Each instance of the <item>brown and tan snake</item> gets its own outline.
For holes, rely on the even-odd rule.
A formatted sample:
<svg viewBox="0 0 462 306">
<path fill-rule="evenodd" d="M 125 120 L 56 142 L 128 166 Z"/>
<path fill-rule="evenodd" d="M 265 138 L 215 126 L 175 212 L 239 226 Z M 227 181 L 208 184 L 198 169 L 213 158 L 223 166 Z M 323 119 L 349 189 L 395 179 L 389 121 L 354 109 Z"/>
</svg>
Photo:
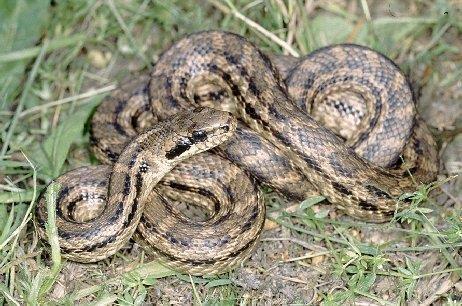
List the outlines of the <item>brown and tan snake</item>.
<svg viewBox="0 0 462 306">
<path fill-rule="evenodd" d="M 123 88 L 102 103 L 93 117 L 91 133 L 92 150 L 99 159 L 109 165 L 84 167 L 68 172 L 56 180 L 62 185 L 57 202 L 57 224 L 61 251 L 70 259 L 83 262 L 97 261 L 113 254 L 124 245 L 135 231 L 166 264 L 178 270 L 192 274 L 216 274 L 231 269 L 251 254 L 263 227 L 265 210 L 256 182 L 270 186 L 288 198 L 299 200 L 308 196 L 313 189 L 351 216 L 376 222 L 388 221 L 395 212 L 409 203 L 396 201 L 400 195 L 434 179 L 438 165 L 435 143 L 424 123 L 417 118 L 414 99 L 409 84 L 400 69 L 388 58 L 368 48 L 347 44 L 331 46 L 316 51 L 301 59 L 286 57 L 268 57 L 250 42 L 239 35 L 218 31 L 207 31 L 190 35 L 176 42 L 161 55 L 149 78 L 141 78 L 133 91 Z M 196 220 L 186 217 L 175 201 L 184 201 L 203 207 L 211 213 L 207 220 Z M 37 228 L 43 238 L 47 215 L 43 197 L 37 207 Z M 239 120 L 237 126 L 232 115 L 226 111 L 232 112 Z M 219 145 L 212 152 L 198 153 Z"/>
</svg>

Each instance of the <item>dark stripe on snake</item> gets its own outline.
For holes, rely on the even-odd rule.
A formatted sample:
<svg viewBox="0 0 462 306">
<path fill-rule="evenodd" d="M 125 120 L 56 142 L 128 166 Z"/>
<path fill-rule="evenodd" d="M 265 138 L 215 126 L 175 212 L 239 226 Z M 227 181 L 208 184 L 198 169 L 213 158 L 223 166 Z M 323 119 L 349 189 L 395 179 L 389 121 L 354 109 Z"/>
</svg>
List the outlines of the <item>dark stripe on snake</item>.
<svg viewBox="0 0 462 306">
<path fill-rule="evenodd" d="M 174 183 L 173 181 L 168 183 L 168 186 L 175 189 L 182 191 L 186 191 L 200 194 L 201 195 L 210 198 L 214 204 L 214 209 L 216 213 L 220 208 L 220 202 L 215 195 L 210 191 L 206 189 L 198 187 L 195 187 L 189 186 L 175 182 Z"/>
<path fill-rule="evenodd" d="M 255 79 L 254 81 L 251 77 L 249 84 L 249 89 L 252 93 L 254 95 L 258 97 L 259 97 L 261 93 L 257 86 L 255 84 Z"/>
<path fill-rule="evenodd" d="M 81 249 L 71 250 L 72 251 L 75 253 L 90 252 L 91 252 L 99 248 L 101 248 L 115 241 L 117 237 L 118 236 L 114 235 L 108 237 L 102 241 L 85 247 Z M 69 250 L 70 249 L 64 248 L 65 250 Z"/>
<path fill-rule="evenodd" d="M 46 223 L 46 222 L 43 217 L 44 217 L 44 214 L 39 213 L 40 209 L 39 205 L 36 205 L 35 210 L 36 219 L 39 226 L 44 227 Z M 46 189 L 43 189 L 38 197 L 43 198 L 46 191 Z M 57 204 L 59 203 L 58 201 Z"/>
<path fill-rule="evenodd" d="M 347 189 L 349 188 L 347 188 L 341 184 L 337 182 L 334 181 L 333 180 L 332 185 L 335 189 L 343 194 L 348 196 L 353 194 Z"/>
<path fill-rule="evenodd" d="M 336 173 L 340 173 L 342 175 L 346 177 L 350 177 L 354 174 L 353 173 L 352 169 L 348 168 L 345 168 L 342 164 L 338 162 L 338 157 L 336 152 L 333 152 L 329 157 L 329 161 L 332 167 Z"/>
<path fill-rule="evenodd" d="M 178 240 L 170 233 L 172 232 L 166 232 L 163 236 L 173 244 L 178 244 Z"/>
<path fill-rule="evenodd" d="M 179 108 L 180 103 L 179 102 L 177 99 L 170 95 L 166 96 L 165 98 L 168 103 L 169 107 L 174 108 Z"/>
<path fill-rule="evenodd" d="M 259 54 L 263 61 L 265 66 L 269 69 L 276 78 L 278 80 L 282 80 L 279 71 L 273 64 L 269 57 L 254 45 L 257 49 L 258 54 Z M 284 92 L 285 92 L 286 89 L 282 86 L 283 82 L 274 82 L 277 84 L 275 84 L 278 89 Z"/>
<path fill-rule="evenodd" d="M 169 159 L 173 159 L 179 156 L 185 152 L 190 149 L 191 146 L 200 142 L 202 142 L 206 141 L 208 137 L 206 132 L 204 131 L 197 131 L 192 134 L 192 137 L 182 138 L 179 140 L 175 147 L 174 147 L 168 151 L 165 155 L 165 157 Z M 226 132 L 230 128 L 225 126 L 221 128 Z"/>
<path fill-rule="evenodd" d="M 392 198 L 389 194 L 384 191 L 383 191 L 372 185 L 365 185 L 365 188 L 379 197 L 390 199 L 392 199 Z"/>
<path fill-rule="evenodd" d="M 230 74 L 220 69 L 215 65 L 210 65 L 210 68 L 214 67 L 211 70 L 211 72 L 217 73 L 228 85 L 230 88 L 232 92 L 233 96 L 239 99 L 242 99 L 242 94 L 238 86 L 234 83 Z"/>
<path fill-rule="evenodd" d="M 98 235 L 98 233 L 104 228 L 97 228 L 92 231 L 86 232 L 76 232 L 78 231 L 70 232 L 66 231 L 58 228 L 58 235 L 63 238 L 66 239 L 81 237 L 85 238 L 86 237 L 91 237 L 94 235 Z M 116 212 L 108 219 L 108 223 L 111 224 L 115 223 L 122 215 L 123 213 L 123 204 L 124 203 L 120 202 L 116 205 L 118 205 Z M 118 233 L 114 236 L 116 236 L 120 233 Z M 60 247 L 63 248 L 63 246 Z"/>
<path fill-rule="evenodd" d="M 116 131 L 122 135 L 123 136 L 128 136 L 125 130 L 118 122 L 119 115 L 124 111 L 125 107 L 125 101 L 119 101 L 117 105 L 115 110 L 115 114 L 114 114 L 116 119 L 112 123 Z"/>
<path fill-rule="evenodd" d="M 73 188 L 69 186 L 64 186 L 60 191 L 56 201 L 58 203 L 60 203 L 63 199 L 64 198 L 68 196 L 70 191 Z"/>
<path fill-rule="evenodd" d="M 131 210 L 127 217 L 128 218 L 124 221 L 124 225 L 126 226 L 132 223 L 134 217 L 138 208 L 138 205 L 139 197 L 143 183 L 143 179 L 142 174 L 138 172 L 136 175 L 135 191 L 133 203 Z"/>
<path fill-rule="evenodd" d="M 418 167 L 413 167 L 409 169 L 408 168 L 409 173 L 413 175 L 414 174 L 415 174 L 418 169 Z"/>
<path fill-rule="evenodd" d="M 245 111 L 252 119 L 261 121 L 261 117 L 257 114 L 255 110 L 250 104 L 246 104 L 245 109 Z"/>
<path fill-rule="evenodd" d="M 129 195 L 130 193 L 131 183 L 131 179 L 130 174 L 127 173 L 125 177 L 124 182 L 123 194 L 125 197 Z"/>
<path fill-rule="evenodd" d="M 142 215 L 140 221 L 141 224 L 148 229 L 154 234 L 160 235 L 161 236 L 170 241 L 171 241 L 171 239 L 172 235 L 168 233 L 163 233 L 159 232 L 159 231 L 156 226 L 155 226 L 150 222 Z M 178 239 L 180 240 L 175 239 L 175 241 L 179 241 L 181 245 L 186 247 L 190 246 L 191 243 L 192 242 L 184 239 Z M 153 247 L 154 250 L 162 255 L 169 258 L 172 258 L 161 252 Z"/>
<path fill-rule="evenodd" d="M 128 164 L 128 169 L 132 169 L 133 167 L 136 163 L 138 157 L 138 153 L 133 153 L 133 155 L 132 155 L 129 163 Z"/>
<path fill-rule="evenodd" d="M 187 97 L 186 89 L 188 84 L 188 80 L 192 77 L 191 76 L 188 72 L 185 72 L 184 77 L 181 77 L 179 82 L 180 90 L 180 97 L 186 101 L 188 100 L 188 95 Z"/>
<path fill-rule="evenodd" d="M 227 61 L 231 63 L 236 66 L 240 64 L 239 60 L 233 55 L 228 53 L 227 51 L 224 51 L 223 54 Z"/>
<path fill-rule="evenodd" d="M 117 207 L 115 214 L 114 214 L 109 218 L 108 223 L 111 224 L 115 223 L 121 216 L 123 212 L 123 204 L 122 202 L 118 202 Z"/>
<path fill-rule="evenodd" d="M 308 164 L 311 169 L 313 169 L 319 174 L 323 176 L 324 176 L 324 174 L 320 165 L 313 159 L 308 156 L 303 157 L 303 159 L 307 164 Z"/>
<path fill-rule="evenodd" d="M 150 246 L 150 248 L 160 255 L 172 261 L 176 261 L 198 266 L 205 264 L 212 264 L 217 262 L 226 261 L 230 258 L 231 258 L 235 257 L 244 252 L 250 248 L 255 244 L 255 241 L 251 241 L 248 243 L 238 250 L 237 250 L 229 255 L 206 260 L 194 260 L 190 258 L 181 258 L 176 256 L 172 254 L 166 253 L 162 251 L 154 246 Z M 148 223 L 144 218 L 143 223 L 143 224 L 147 224 Z"/>
<path fill-rule="evenodd" d="M 258 207 L 255 207 L 251 215 L 248 220 L 244 223 L 240 231 L 241 235 L 242 234 L 250 229 L 252 225 L 256 219 L 258 215 Z"/>
<path fill-rule="evenodd" d="M 358 204 L 359 206 L 365 210 L 372 211 L 378 211 L 379 209 L 374 205 L 373 204 L 363 200 L 360 200 Z"/>
<path fill-rule="evenodd" d="M 57 205 L 56 206 L 56 212 L 57 216 L 63 218 L 64 216 L 63 212 L 62 211 L 62 207 L 63 206 L 59 205 L 62 201 L 62 200 L 68 196 L 70 191 L 72 188 L 73 187 L 66 186 L 62 188 L 59 193 L 56 201 Z M 45 193 L 45 190 L 44 191 Z"/>
<path fill-rule="evenodd" d="M 275 109 L 274 105 L 270 104 L 268 107 L 268 112 L 277 119 L 283 121 L 283 122 L 287 120 L 287 118 L 280 112 Z"/>
<path fill-rule="evenodd" d="M 168 77 L 165 79 L 164 86 L 167 90 L 171 90 L 172 86 L 172 83 L 171 78 Z M 148 88 L 147 92 L 149 93 L 149 85 L 147 86 Z"/>
<path fill-rule="evenodd" d="M 421 144 L 420 140 L 416 138 L 414 141 L 414 149 L 416 153 L 416 154 L 420 155 L 424 154 Z"/>
<path fill-rule="evenodd" d="M 179 156 L 185 152 L 190 149 L 190 148 L 193 144 L 191 142 L 189 138 L 181 138 L 176 145 L 165 154 L 165 157 L 168 159 L 173 159 Z"/>
<path fill-rule="evenodd" d="M 283 135 L 281 132 L 273 130 L 271 130 L 274 136 L 278 139 L 286 146 L 290 146 L 291 143 L 288 138 L 284 137 L 284 133 Z"/>
<path fill-rule="evenodd" d="M 101 149 L 105 155 L 109 158 L 112 163 L 113 161 L 113 163 L 117 161 L 119 154 L 113 151 L 108 148 L 101 148 Z"/>
</svg>

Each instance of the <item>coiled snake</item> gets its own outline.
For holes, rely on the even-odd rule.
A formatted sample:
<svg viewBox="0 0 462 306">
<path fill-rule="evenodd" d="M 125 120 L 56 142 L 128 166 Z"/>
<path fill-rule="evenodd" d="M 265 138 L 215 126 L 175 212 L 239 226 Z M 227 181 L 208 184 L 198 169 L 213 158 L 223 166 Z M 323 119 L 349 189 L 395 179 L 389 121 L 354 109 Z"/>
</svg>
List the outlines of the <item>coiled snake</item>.
<svg viewBox="0 0 462 306">
<path fill-rule="evenodd" d="M 56 179 L 62 186 L 57 202 L 57 221 L 61 250 L 69 259 L 85 262 L 96 261 L 113 254 L 123 246 L 138 226 L 137 234 L 150 243 L 151 249 L 171 267 L 193 274 L 219 273 L 233 267 L 251 254 L 264 223 L 265 210 L 255 181 L 271 186 L 290 199 L 302 199 L 314 188 L 348 214 L 358 218 L 379 222 L 390 219 L 397 209 L 397 196 L 416 187 L 415 182 L 428 182 L 436 176 L 437 158 L 435 144 L 424 123 L 416 117 L 413 96 L 405 76 L 393 62 L 381 54 L 364 47 L 346 44 L 327 47 L 314 52 L 301 59 L 286 57 L 268 57 L 251 43 L 239 35 L 218 31 L 208 31 L 190 35 L 176 42 L 161 55 L 148 80 L 142 80 L 133 94 L 124 88 L 102 103 L 93 117 L 91 134 L 92 150 L 101 161 L 113 165 L 83 167 L 69 172 Z M 206 221 L 187 218 L 169 198 L 205 207 L 212 214 Z M 37 207 L 37 228 L 43 238 L 47 214 L 43 197 Z M 207 107 L 233 112 L 240 119 L 237 125 L 231 113 L 211 109 Z M 213 153 L 198 153 L 221 144 Z M 400 153 L 406 162 L 401 164 Z"/>
</svg>

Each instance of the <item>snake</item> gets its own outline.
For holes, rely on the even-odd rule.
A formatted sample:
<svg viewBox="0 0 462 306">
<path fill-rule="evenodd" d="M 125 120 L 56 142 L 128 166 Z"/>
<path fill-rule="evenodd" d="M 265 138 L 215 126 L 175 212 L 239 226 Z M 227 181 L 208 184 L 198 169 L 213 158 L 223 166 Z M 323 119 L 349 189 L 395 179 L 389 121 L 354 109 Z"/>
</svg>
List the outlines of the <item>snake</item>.
<svg viewBox="0 0 462 306">
<path fill-rule="evenodd" d="M 396 212 L 409 206 L 410 199 L 400 196 L 436 178 L 438 162 L 436 144 L 426 124 L 417 114 L 415 97 L 406 76 L 392 60 L 377 51 L 356 44 L 340 44 L 327 46 L 300 58 L 278 55 L 267 55 L 248 39 L 230 32 L 211 30 L 187 35 L 175 42 L 160 55 L 149 76 L 136 78 L 105 99 L 92 117 L 90 136 L 91 150 L 104 165 L 85 166 L 66 173 L 56 179 L 61 188 L 57 195 L 56 213 L 59 243 L 64 256 L 77 262 L 94 262 L 115 254 L 132 237 L 147 247 L 167 265 L 176 270 L 194 275 L 218 274 L 233 269 L 251 255 L 261 234 L 265 219 L 265 207 L 259 186 L 266 185 L 288 199 L 303 200 L 315 190 L 348 215 L 373 222 L 383 222 L 391 219 Z M 46 239 L 46 202 L 41 196 L 36 209 L 36 228 L 42 238 Z M 190 218 L 184 211 L 183 202 L 198 206 L 208 213 L 205 219 Z"/>
</svg>

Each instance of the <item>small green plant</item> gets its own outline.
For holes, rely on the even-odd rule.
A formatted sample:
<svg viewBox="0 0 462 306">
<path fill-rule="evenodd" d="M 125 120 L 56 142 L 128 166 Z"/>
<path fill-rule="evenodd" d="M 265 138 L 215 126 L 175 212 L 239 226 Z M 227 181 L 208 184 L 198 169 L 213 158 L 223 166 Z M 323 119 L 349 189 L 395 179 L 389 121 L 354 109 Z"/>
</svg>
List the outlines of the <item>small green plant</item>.
<svg viewBox="0 0 462 306">
<path fill-rule="evenodd" d="M 142 305 L 145 301 L 147 294 L 147 288 L 155 284 L 157 280 L 155 276 L 148 276 L 144 278 L 136 271 L 133 271 L 123 276 L 122 280 L 122 284 L 124 288 L 118 296 L 118 302 L 122 305 Z"/>
<path fill-rule="evenodd" d="M 367 254 L 363 253 L 358 246 L 355 245 L 350 238 L 350 241 L 351 248 L 341 250 L 335 257 L 336 259 L 333 265 L 333 275 L 345 281 L 346 285 L 346 289 L 335 292 L 326 296 L 326 305 L 331 305 L 330 303 L 344 302 L 348 300 L 353 300 L 358 295 L 366 296 L 377 300 L 381 300 L 377 297 L 374 297 L 369 291 L 376 280 L 378 273 L 381 272 L 386 271 L 386 263 L 389 261 L 385 255 L 381 253 L 376 249 L 373 253 Z"/>
<path fill-rule="evenodd" d="M 318 196 L 309 197 L 301 202 L 298 209 L 299 211 L 298 215 L 300 219 L 308 228 L 315 229 L 321 231 L 325 228 L 325 223 L 323 222 L 326 218 L 330 210 L 322 208 L 318 211 L 314 211 L 313 207 L 318 204 L 327 199 L 323 196 L 318 195 Z M 287 213 L 284 215 L 289 216 L 293 214 L 291 214 Z"/>
<path fill-rule="evenodd" d="M 412 260 L 408 257 L 405 257 L 406 267 L 397 267 L 397 272 L 403 274 L 401 279 L 402 283 L 401 292 L 401 301 L 408 301 L 413 298 L 414 292 L 420 273 L 422 267 L 422 263 L 417 260 Z"/>
<path fill-rule="evenodd" d="M 213 290 L 209 290 L 210 293 L 207 294 L 204 299 L 203 306 L 232 306 L 237 304 L 238 298 L 235 287 L 231 285 L 226 285 L 217 287 Z"/>
<path fill-rule="evenodd" d="M 423 184 L 418 186 L 416 191 L 411 193 L 406 193 L 400 196 L 398 200 L 397 206 L 399 206 L 401 202 L 406 201 L 410 201 L 410 205 L 405 209 L 395 214 L 394 219 L 403 222 L 411 223 L 412 222 L 418 222 L 422 223 L 427 222 L 426 214 L 433 212 L 433 209 L 422 207 L 422 204 L 426 203 L 429 199 L 430 192 L 440 187 L 443 182 L 436 181 L 425 185 Z"/>
<path fill-rule="evenodd" d="M 462 241 L 462 216 L 460 211 L 454 211 L 453 215 L 446 219 L 448 226 L 448 228 L 443 231 L 442 234 L 446 237 L 446 241 L 449 243 L 457 243 Z"/>
</svg>

